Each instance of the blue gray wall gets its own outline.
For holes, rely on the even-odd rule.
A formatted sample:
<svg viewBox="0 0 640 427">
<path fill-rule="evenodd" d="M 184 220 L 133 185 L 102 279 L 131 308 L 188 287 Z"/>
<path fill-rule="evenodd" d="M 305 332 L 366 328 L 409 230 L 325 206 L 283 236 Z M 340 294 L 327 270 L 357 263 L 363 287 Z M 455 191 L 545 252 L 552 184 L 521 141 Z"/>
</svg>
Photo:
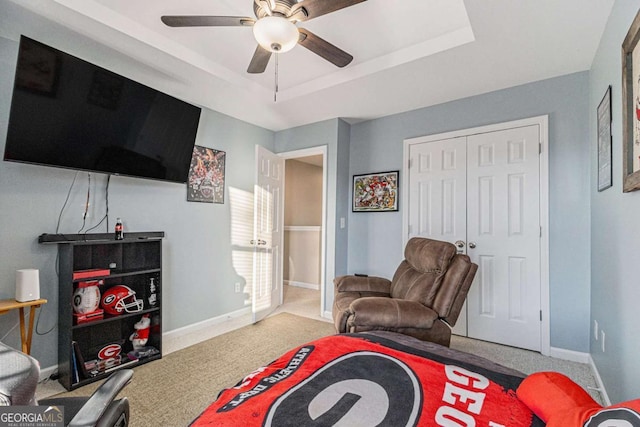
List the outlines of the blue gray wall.
<svg viewBox="0 0 640 427">
<path fill-rule="evenodd" d="M 113 177 L 109 194 L 111 218 L 124 217 L 126 229 L 135 231 L 162 230 L 166 232 L 164 266 L 164 330 L 168 331 L 243 308 L 245 295 L 233 293 L 234 282 L 243 282 L 242 273 L 234 269 L 231 220 L 234 209 L 230 192 L 248 197 L 252 192 L 255 143 L 279 152 L 326 145 L 328 149 L 327 281 L 337 274 L 360 272 L 391 276 L 402 256 L 401 213 L 351 214 L 349 193 L 352 174 L 401 169 L 403 139 L 541 115 L 549 114 L 551 346 L 591 353 L 613 402 L 637 397 L 640 374 L 636 360 L 640 353 L 637 273 L 633 267 L 639 255 L 640 228 L 635 209 L 640 208 L 640 192 L 621 194 L 621 172 L 620 45 L 638 7 L 634 0 L 617 0 L 590 73 L 574 74 L 353 125 L 336 119 L 274 133 L 215 112 L 204 110 L 196 144 L 227 151 L 225 205 L 186 203 L 185 186 L 130 178 Z M 41 269 L 42 296 L 50 301 L 41 312 L 37 331 L 44 332 L 57 323 L 57 288 L 55 247 L 37 245 L 37 235 L 54 230 L 70 185 L 77 178 L 59 231 L 74 234 L 81 226 L 81 208 L 88 184 L 87 174 L 0 161 L 0 298 L 13 298 L 15 269 L 32 267 Z M 4 145 L 17 47 L 17 31 L 30 35 L 46 35 L 51 43 L 80 57 L 98 58 L 140 81 L 173 94 L 184 84 L 66 29 L 36 17 L 21 17 L 20 24 L 4 26 L 0 43 L 0 140 Z M 596 151 L 595 110 L 608 84 L 613 85 L 614 187 L 598 194 L 595 190 Z M 34 338 L 33 353 L 45 368 L 56 363 L 57 330 Z M 92 219 L 98 219 L 104 208 L 105 175 L 92 174 Z M 14 313 L 0 317 L 0 337 L 10 345 L 19 346 L 18 319 Z M 607 335 L 607 353 L 603 353 L 590 332 L 591 319 L 597 320 Z M 327 309 L 331 307 L 334 290 L 328 285 L 324 298 Z M 347 229 L 339 228 L 340 217 L 346 217 Z"/>
<path fill-rule="evenodd" d="M 590 279 L 589 206 L 588 73 L 583 72 L 499 91 L 353 125 L 351 129 L 350 174 L 356 174 L 403 169 L 403 139 L 434 134 L 548 114 L 549 118 L 550 223 L 550 302 L 551 346 L 582 352 L 589 351 L 589 283 Z M 400 200 L 400 211 L 379 213 L 351 213 L 349 217 L 349 247 L 348 272 L 365 272 L 390 278 L 402 258 L 402 211 L 405 201 Z"/>
<path fill-rule="evenodd" d="M 340 119 L 334 119 L 277 132 L 275 136 L 275 152 L 281 153 L 316 147 L 326 146 L 327 152 L 327 199 L 326 228 L 325 281 L 325 292 L 323 296 L 325 311 L 330 311 L 333 301 L 333 291 L 332 280 L 336 275 L 346 274 L 347 246 L 347 228 L 340 229 L 340 217 L 346 217 L 346 206 L 348 194 L 348 183 L 349 125 Z"/>
<path fill-rule="evenodd" d="M 186 185 L 122 177 L 112 177 L 109 191 L 110 228 L 118 216 L 124 220 L 125 231 L 165 231 L 163 266 L 163 330 L 168 331 L 245 308 L 246 295 L 234 291 L 235 282 L 246 283 L 245 274 L 234 267 L 233 252 L 239 250 L 231 241 L 233 201 L 230 192 L 252 198 L 254 174 L 254 146 L 259 144 L 273 150 L 275 133 L 207 109 L 202 114 L 196 144 L 226 151 L 225 204 L 186 203 Z M 36 237 L 42 233 L 54 233 L 60 212 L 76 175 L 73 171 L 1 161 L 0 169 L 0 299 L 14 298 L 15 270 L 23 268 L 38 268 L 41 276 L 41 296 L 50 302 L 41 308 L 37 330 L 42 333 L 54 328 L 48 334 L 34 336 L 32 352 L 44 368 L 57 364 L 57 319 L 58 305 L 55 245 L 38 245 Z M 81 57 L 89 54 L 114 59 L 123 74 L 140 73 L 141 64 L 55 25 L 34 18 L 34 26 L 50 25 L 51 37 L 64 42 L 56 47 Z M 10 39 L 0 37 L 0 152 L 4 149 L 18 45 L 17 36 Z M 70 199 L 63 214 L 60 229 L 60 233 L 75 233 L 82 228 L 82 213 L 88 185 L 88 173 L 80 172 L 71 191 Z M 104 213 L 106 175 L 92 174 L 89 224 L 95 224 Z M 20 341 L 17 312 L 0 317 L 0 339 L 18 349 Z M 154 81 L 138 80 L 151 86 L 158 84 L 157 75 Z M 103 225 L 93 232 L 112 232 Z M 24 33 L 29 34 L 29 28 L 23 28 Z"/>
<path fill-rule="evenodd" d="M 640 299 L 639 273 L 636 268 L 640 257 L 640 224 L 638 213 L 640 209 L 640 191 L 622 194 L 622 139 L 621 46 L 632 21 L 640 9 L 637 0 L 616 0 L 591 70 L 589 89 L 591 176 L 590 186 L 591 194 L 591 318 L 599 323 L 600 329 L 606 333 L 604 353 L 601 346 L 601 337 L 596 341 L 594 335 L 590 334 L 591 354 L 605 385 L 608 394 L 612 402 L 616 402 L 640 397 L 640 311 L 637 306 Z M 596 190 L 597 158 L 596 109 L 609 85 L 612 85 L 613 186 L 601 192 Z"/>
</svg>

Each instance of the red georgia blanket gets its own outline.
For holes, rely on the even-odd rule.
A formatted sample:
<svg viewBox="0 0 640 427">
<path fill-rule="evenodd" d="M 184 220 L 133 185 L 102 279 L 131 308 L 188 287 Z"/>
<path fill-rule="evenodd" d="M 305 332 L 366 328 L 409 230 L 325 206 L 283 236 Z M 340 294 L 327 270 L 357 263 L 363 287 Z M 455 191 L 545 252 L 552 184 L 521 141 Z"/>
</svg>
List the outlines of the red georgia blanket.
<svg viewBox="0 0 640 427">
<path fill-rule="evenodd" d="M 516 426 L 541 426 L 545 425 L 515 396 L 515 391 L 523 378 L 493 371 L 439 354 L 409 347 L 381 337 L 370 335 L 336 335 L 317 340 L 290 351 L 269 365 L 252 373 L 236 386 L 226 390 L 193 422 L 192 426 L 346 426 L 472 426 L 485 427 Z"/>
</svg>

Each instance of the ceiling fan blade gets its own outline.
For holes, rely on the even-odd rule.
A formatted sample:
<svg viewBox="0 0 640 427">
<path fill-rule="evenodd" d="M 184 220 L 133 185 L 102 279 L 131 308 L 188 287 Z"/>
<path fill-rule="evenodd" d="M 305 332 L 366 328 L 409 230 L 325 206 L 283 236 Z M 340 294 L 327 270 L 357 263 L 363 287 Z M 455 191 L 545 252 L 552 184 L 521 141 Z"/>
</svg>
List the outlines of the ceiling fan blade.
<svg viewBox="0 0 640 427">
<path fill-rule="evenodd" d="M 164 24 L 171 27 L 188 27 L 211 26 L 251 26 L 255 23 L 255 19 L 248 17 L 224 16 L 162 16 L 161 19 Z"/>
<path fill-rule="evenodd" d="M 337 66 L 342 68 L 347 65 L 353 60 L 353 56 L 342 50 L 332 44 L 317 36 L 313 33 L 303 28 L 299 28 L 300 36 L 298 43 L 313 52 Z"/>
<path fill-rule="evenodd" d="M 293 5 L 290 12 L 289 17 L 295 17 L 296 20 L 301 21 L 305 21 L 345 8 L 366 1 L 366 0 L 304 0 Z"/>
<path fill-rule="evenodd" d="M 257 74 L 264 72 L 269 62 L 271 56 L 271 52 L 265 49 L 258 45 L 255 51 L 247 70 L 248 73 Z"/>
</svg>

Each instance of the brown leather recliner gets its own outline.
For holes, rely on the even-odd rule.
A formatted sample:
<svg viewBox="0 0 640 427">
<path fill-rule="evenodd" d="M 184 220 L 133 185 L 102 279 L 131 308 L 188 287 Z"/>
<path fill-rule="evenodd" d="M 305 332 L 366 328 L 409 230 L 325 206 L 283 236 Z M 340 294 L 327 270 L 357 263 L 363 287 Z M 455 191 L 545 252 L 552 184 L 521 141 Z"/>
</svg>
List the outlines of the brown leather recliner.
<svg viewBox="0 0 640 427">
<path fill-rule="evenodd" d="M 339 333 L 351 333 L 378 330 L 392 331 L 412 336 L 422 340 L 450 346 L 451 328 L 456 322 L 478 267 L 465 255 L 456 253 L 456 247 L 451 243 L 423 238 L 411 238 L 405 248 L 405 258 L 396 271 L 392 281 L 381 277 L 341 276 L 334 279 L 335 290 L 333 312 L 334 325 Z"/>
</svg>

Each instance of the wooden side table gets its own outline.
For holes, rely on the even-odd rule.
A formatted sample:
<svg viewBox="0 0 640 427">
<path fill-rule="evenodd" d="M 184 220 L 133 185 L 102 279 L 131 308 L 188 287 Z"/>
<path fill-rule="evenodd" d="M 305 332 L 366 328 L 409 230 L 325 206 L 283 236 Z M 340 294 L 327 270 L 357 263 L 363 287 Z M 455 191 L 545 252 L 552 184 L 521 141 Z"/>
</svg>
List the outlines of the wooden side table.
<svg viewBox="0 0 640 427">
<path fill-rule="evenodd" d="M 35 314 L 35 310 L 48 301 L 45 299 L 40 299 L 32 301 L 23 302 L 19 302 L 13 299 L 9 299 L 5 300 L 0 300 L 0 315 L 5 314 L 14 309 L 19 309 L 21 339 L 22 347 L 22 351 L 27 354 L 30 354 L 31 344 L 33 332 Z M 24 312 L 24 307 L 30 307 L 29 318 L 28 333 L 25 327 Z"/>
</svg>

